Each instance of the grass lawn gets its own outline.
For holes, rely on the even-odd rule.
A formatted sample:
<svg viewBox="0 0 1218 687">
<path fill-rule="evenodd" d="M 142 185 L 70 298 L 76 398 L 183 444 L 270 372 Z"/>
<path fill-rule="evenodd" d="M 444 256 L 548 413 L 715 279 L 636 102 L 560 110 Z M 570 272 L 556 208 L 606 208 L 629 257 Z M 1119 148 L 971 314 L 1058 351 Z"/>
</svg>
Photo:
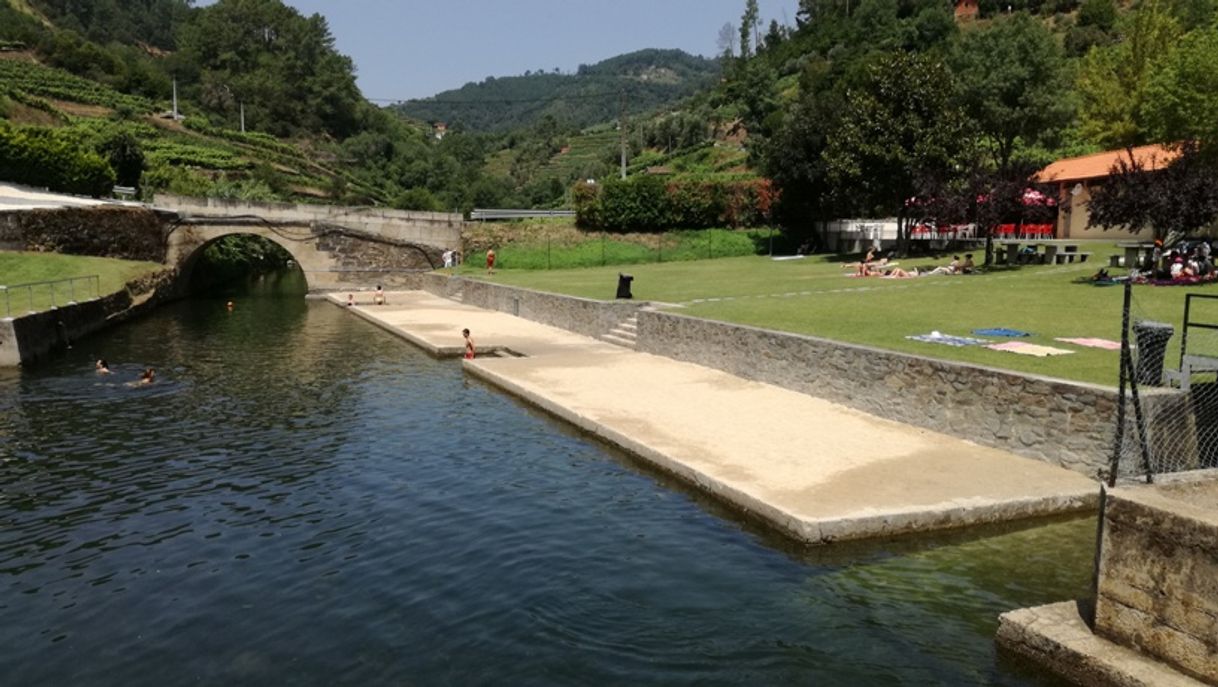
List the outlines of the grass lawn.
<svg viewBox="0 0 1218 687">
<path fill-rule="evenodd" d="M 634 275 L 634 298 L 680 305 L 673 312 L 823 337 L 923 355 L 1100 384 L 1117 384 L 1119 352 L 1077 346 L 1054 341 L 1054 337 L 1120 338 L 1122 287 L 1074 283 L 1106 265 L 1117 246 L 1098 243 L 1082 248 L 1095 254 L 1084 264 L 996 269 L 985 274 L 907 279 L 852 278 L 841 260 L 819 256 L 802 260 L 778 261 L 756 257 L 554 271 L 498 270 L 491 280 L 500 283 L 590 298 L 609 299 L 614 295 L 618 271 Z M 973 346 L 957 348 L 908 340 L 905 336 L 939 331 L 945 334 L 968 335 L 973 329 L 995 327 L 1021 329 L 1034 335 L 1018 340 L 1075 351 L 1071 355 L 1037 358 Z M 1172 323 L 1180 331 L 1185 293 L 1218 294 L 1218 284 L 1195 287 L 1134 287 L 1134 319 L 1150 319 Z M 906 267 L 946 263 L 949 258 L 915 258 L 900 261 Z M 1178 364 L 1179 333 L 1169 347 L 1168 366 Z M 468 276 L 487 279 L 484 272 L 469 270 Z M 1218 308 L 1215 304 L 1211 321 L 1218 323 Z"/>
<path fill-rule="evenodd" d="M 121 290 L 126 282 L 163 267 L 157 263 L 48 253 L 0 251 L 0 285 L 15 285 L 98 275 L 100 296 Z M 39 311 L 52 307 L 52 286 L 43 284 L 29 288 L 10 289 L 7 301 L 0 295 L 0 316 L 7 316 L 10 302 L 13 317 L 31 311 L 30 295 L 33 299 L 32 310 Z M 74 281 L 76 300 L 80 301 L 95 297 L 93 281 L 90 279 Z M 54 284 L 54 302 L 62 306 L 70 299 L 72 292 L 68 283 Z"/>
</svg>

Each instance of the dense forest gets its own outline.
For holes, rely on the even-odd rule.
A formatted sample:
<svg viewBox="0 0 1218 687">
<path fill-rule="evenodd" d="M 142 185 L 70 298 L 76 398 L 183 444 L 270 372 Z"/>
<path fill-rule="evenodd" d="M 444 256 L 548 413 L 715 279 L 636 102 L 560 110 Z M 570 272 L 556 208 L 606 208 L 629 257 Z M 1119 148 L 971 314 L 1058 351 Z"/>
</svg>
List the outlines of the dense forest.
<svg viewBox="0 0 1218 687">
<path fill-rule="evenodd" d="M 489 77 L 482 81 L 440 93 L 431 98 L 409 101 L 393 106 L 394 110 L 423 121 L 440 121 L 472 131 L 500 132 L 531 127 L 548 116 L 573 128 L 582 128 L 618 119 L 623 107 L 628 115 L 648 113 L 665 104 L 691 95 L 712 85 L 719 76 L 719 62 L 680 51 L 648 49 L 619 56 L 591 65 L 580 65 L 574 74 L 563 74 L 560 70 L 528 72 L 521 76 Z"/>
<path fill-rule="evenodd" d="M 475 206 L 579 206 L 593 222 L 645 226 L 777 221 L 799 233 L 818 220 L 854 215 L 982 220 L 1009 213 L 1030 172 L 1059 157 L 1149 142 L 1201 141 L 1188 148 L 1190 169 L 1209 170 L 1218 122 L 1218 0 L 1053 0 L 981 1 L 979 16 L 959 18 L 940 0 L 801 0 L 794 25 L 762 21 L 755 0 L 742 0 L 740 20 L 719 33 L 720 53 L 713 62 L 676 51 L 645 50 L 562 73 L 552 70 L 483 80 L 429 99 L 381 109 L 360 96 L 351 61 L 338 52 L 324 16 L 304 16 L 277 0 L 222 0 L 201 8 L 186 0 L 0 0 L 0 157 L 0 171 L 9 176 L 26 169 L 40 184 L 95 191 L 115 182 L 192 194 L 382 204 L 411 209 L 466 210 Z M 164 116 L 175 78 L 184 119 Z M 1163 206 L 1209 207 L 1209 198 L 1164 199 Z M 447 136 L 434 136 L 432 120 L 449 122 Z M 616 180 L 623 146 L 628 180 Z M 618 119 L 623 92 L 629 112 L 623 129 Z"/>
</svg>

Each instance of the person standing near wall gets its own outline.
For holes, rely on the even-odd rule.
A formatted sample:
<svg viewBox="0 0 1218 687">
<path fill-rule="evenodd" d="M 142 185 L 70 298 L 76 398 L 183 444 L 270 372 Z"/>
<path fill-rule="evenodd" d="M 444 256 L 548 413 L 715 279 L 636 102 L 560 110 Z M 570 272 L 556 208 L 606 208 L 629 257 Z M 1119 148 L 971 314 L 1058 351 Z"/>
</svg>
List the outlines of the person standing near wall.
<svg viewBox="0 0 1218 687">
<path fill-rule="evenodd" d="M 495 253 L 494 249 L 492 248 L 487 250 L 486 259 L 487 274 L 490 275 L 494 273 Z"/>
<path fill-rule="evenodd" d="M 475 344 L 472 339 L 469 328 L 464 328 L 462 332 L 465 344 L 464 358 L 470 360 L 474 359 L 476 354 Z"/>
</svg>

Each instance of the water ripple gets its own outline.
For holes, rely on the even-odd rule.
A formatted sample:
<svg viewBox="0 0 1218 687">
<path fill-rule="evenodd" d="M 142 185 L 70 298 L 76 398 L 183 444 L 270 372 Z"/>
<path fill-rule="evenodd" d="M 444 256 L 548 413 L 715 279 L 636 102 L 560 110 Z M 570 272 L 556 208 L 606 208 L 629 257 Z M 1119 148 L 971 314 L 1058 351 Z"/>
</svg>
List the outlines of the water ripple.
<svg viewBox="0 0 1218 687">
<path fill-rule="evenodd" d="M 1028 684 L 1029 678 L 995 665 L 991 640 L 997 612 L 1072 596 L 1085 584 L 1091 534 L 1086 523 L 910 545 L 839 549 L 831 555 L 796 551 L 581 436 L 464 377 L 458 364 L 434 361 L 331 305 L 269 300 L 244 302 L 230 315 L 217 301 L 185 303 L 87 341 L 47 366 L 0 376 L 0 640 L 0 672 L 9 684 L 36 685 L 491 684 Z M 148 365 L 160 371 L 157 384 L 136 390 L 123 385 Z M 115 362 L 115 376 L 100 379 L 91 370 L 95 356 Z"/>
</svg>

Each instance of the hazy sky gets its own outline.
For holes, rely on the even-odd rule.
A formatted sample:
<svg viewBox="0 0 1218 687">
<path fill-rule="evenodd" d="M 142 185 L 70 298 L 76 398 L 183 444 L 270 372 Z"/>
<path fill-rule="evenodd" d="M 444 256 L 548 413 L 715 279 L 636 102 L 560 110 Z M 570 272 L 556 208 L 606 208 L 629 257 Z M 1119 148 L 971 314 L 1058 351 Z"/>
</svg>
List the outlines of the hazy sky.
<svg viewBox="0 0 1218 687">
<path fill-rule="evenodd" d="M 745 0 L 342 0 L 285 0 L 304 14 L 321 13 L 328 21 L 340 51 L 356 61 L 360 86 L 368 99 L 401 99 L 423 97 L 490 76 L 518 75 L 529 69 L 574 71 L 577 66 L 643 48 L 679 48 L 695 54 L 715 55 L 718 33 L 725 22 L 739 23 Z M 764 29 L 772 19 L 793 24 L 797 0 L 759 0 Z"/>
</svg>

